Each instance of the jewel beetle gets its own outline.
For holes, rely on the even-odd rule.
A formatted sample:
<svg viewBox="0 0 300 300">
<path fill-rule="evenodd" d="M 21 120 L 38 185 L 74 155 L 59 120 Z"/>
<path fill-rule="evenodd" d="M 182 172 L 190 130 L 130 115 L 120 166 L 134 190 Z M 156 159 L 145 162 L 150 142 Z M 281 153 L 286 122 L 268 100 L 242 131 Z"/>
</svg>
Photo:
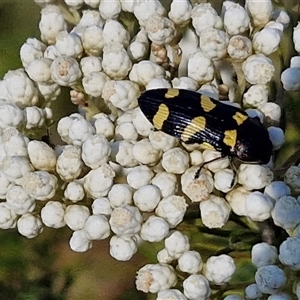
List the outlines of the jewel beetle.
<svg viewBox="0 0 300 300">
<path fill-rule="evenodd" d="M 272 144 L 267 130 L 260 121 L 258 117 L 251 118 L 241 109 L 231 105 L 226 104 L 194 91 L 179 89 L 167 89 L 163 88 L 148 90 L 142 93 L 138 100 L 139 106 L 141 110 L 148 120 L 153 124 L 155 128 L 175 137 L 179 138 L 183 142 L 188 144 L 195 143 L 199 144 L 204 148 L 219 151 L 222 157 L 237 158 L 243 162 L 264 164 L 268 163 L 272 152 Z"/>
</svg>

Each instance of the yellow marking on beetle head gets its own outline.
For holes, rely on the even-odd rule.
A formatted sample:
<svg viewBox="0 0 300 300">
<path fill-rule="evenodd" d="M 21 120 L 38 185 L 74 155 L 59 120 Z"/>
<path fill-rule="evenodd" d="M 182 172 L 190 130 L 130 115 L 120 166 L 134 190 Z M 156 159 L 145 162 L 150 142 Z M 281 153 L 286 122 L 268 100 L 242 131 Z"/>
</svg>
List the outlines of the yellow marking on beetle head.
<svg viewBox="0 0 300 300">
<path fill-rule="evenodd" d="M 237 135 L 237 131 L 235 130 L 228 130 L 224 132 L 224 138 L 223 140 L 224 144 L 225 144 L 230 147 L 234 148 L 234 147 L 236 143 Z"/>
<path fill-rule="evenodd" d="M 240 125 L 249 117 L 239 112 L 235 112 L 237 113 L 233 116 L 233 118 L 237 123 L 237 125 Z"/>
<path fill-rule="evenodd" d="M 184 129 L 181 135 L 181 140 L 185 142 L 189 140 L 193 135 L 200 131 L 205 130 L 206 125 L 206 121 L 205 117 L 199 116 L 200 117 L 196 117 L 190 121 L 190 122 Z"/>
<path fill-rule="evenodd" d="M 168 118 L 169 114 L 169 110 L 166 104 L 160 104 L 156 113 L 153 118 L 153 124 L 155 128 L 161 130 L 163 126 L 164 121 Z"/>
<path fill-rule="evenodd" d="M 202 149 L 211 150 L 215 150 L 214 146 L 212 145 L 207 142 L 204 142 L 200 144 L 200 146 Z"/>
<path fill-rule="evenodd" d="M 177 89 L 168 89 L 165 95 L 165 98 L 173 98 L 177 96 L 178 96 L 180 91 Z"/>
<path fill-rule="evenodd" d="M 200 104 L 202 108 L 205 112 L 209 112 L 210 111 L 216 107 L 216 105 L 209 97 L 205 95 L 201 95 L 201 97 Z"/>
</svg>

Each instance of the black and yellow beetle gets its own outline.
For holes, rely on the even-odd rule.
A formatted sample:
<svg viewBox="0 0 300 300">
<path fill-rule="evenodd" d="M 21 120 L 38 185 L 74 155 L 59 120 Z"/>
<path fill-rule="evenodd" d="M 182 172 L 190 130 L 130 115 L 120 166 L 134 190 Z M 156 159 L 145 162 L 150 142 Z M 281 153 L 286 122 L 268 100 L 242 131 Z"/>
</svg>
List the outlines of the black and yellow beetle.
<svg viewBox="0 0 300 300">
<path fill-rule="evenodd" d="M 251 118 L 241 109 L 210 98 L 197 92 L 180 89 L 154 89 L 145 91 L 138 99 L 139 107 L 148 120 L 153 124 L 155 128 L 180 139 L 183 142 L 188 144 L 195 143 L 201 144 L 204 148 L 214 150 L 221 152 L 221 157 L 237 158 L 244 162 L 265 164 L 269 162 L 272 150 L 272 144 L 267 130 L 260 121 L 258 117 Z"/>
</svg>

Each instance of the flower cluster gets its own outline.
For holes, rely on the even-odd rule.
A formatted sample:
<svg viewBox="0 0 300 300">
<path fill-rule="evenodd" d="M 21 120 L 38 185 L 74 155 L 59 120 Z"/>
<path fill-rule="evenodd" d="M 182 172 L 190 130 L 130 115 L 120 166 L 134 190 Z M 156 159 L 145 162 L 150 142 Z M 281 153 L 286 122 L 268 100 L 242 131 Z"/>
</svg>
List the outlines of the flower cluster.
<svg viewBox="0 0 300 300">
<path fill-rule="evenodd" d="M 275 11 L 270 0 L 246 0 L 245 7 L 230 1 L 224 1 L 221 15 L 208 3 L 192 4 L 187 0 L 173 0 L 168 9 L 163 6 L 163 1 L 122 1 L 114 0 L 84 1 L 91 8 L 82 10 L 83 1 L 65 1 L 73 9 L 77 9 L 81 17 L 71 29 L 59 6 L 49 1 L 35 1 L 42 6 L 40 23 L 41 41 L 31 37 L 21 46 L 20 55 L 23 68 L 7 72 L 0 84 L 0 196 L 0 229 L 16 228 L 24 237 L 33 238 L 40 234 L 45 226 L 55 228 L 67 226 L 73 231 L 69 244 L 72 250 L 82 252 L 91 248 L 93 241 L 110 238 L 110 255 L 119 260 L 128 261 L 136 252 L 141 242 L 164 242 L 164 247 L 157 255 L 158 263 L 145 265 L 137 272 L 136 285 L 138 290 L 157 294 L 157 299 L 208 299 L 212 292 L 211 285 L 220 286 L 229 282 L 236 269 L 235 261 L 227 254 L 213 255 L 204 261 L 190 242 L 188 236 L 175 228 L 182 222 L 190 203 L 196 204 L 200 212 L 202 223 L 209 228 L 220 228 L 226 225 L 231 213 L 260 222 L 270 219 L 290 235 L 277 249 L 264 241 L 252 247 L 252 262 L 257 268 L 254 283 L 245 288 L 246 299 L 257 299 L 263 294 L 278 295 L 279 299 L 289 299 L 283 290 L 288 279 L 278 262 L 294 271 L 300 270 L 300 207 L 298 195 L 300 190 L 300 166 L 294 166 L 287 170 L 283 181 L 274 181 L 272 158 L 267 166 L 242 164 L 234 171 L 227 157 L 207 164 L 221 154 L 210 150 L 203 151 L 196 145 L 188 146 L 160 131 L 155 131 L 139 109 L 137 99 L 143 90 L 170 87 L 195 90 L 214 98 L 226 98 L 233 102 L 240 102 L 251 117 L 257 117 L 267 126 L 274 150 L 278 150 L 284 143 L 284 132 L 278 127 L 282 110 L 269 97 L 269 85 L 275 72 L 275 66 L 269 55 L 276 52 L 289 21 L 288 15 L 284 10 Z M 71 102 L 78 106 L 78 112 L 59 119 L 52 113 L 51 106 L 61 93 L 61 87 L 69 87 Z M 286 91 L 299 89 L 300 76 L 299 57 L 294 57 L 291 63 L 293 71 L 286 70 L 281 77 Z M 53 145 L 37 139 L 29 139 L 53 120 L 57 121 L 57 132 L 61 140 Z M 294 31 L 295 49 L 299 48 L 299 24 Z M 198 179 L 194 179 L 195 173 L 203 162 L 207 162 Z M 120 20 L 123 11 L 128 13 L 130 26 Z M 294 291 L 300 298 L 300 280 Z M 244 299 L 237 295 L 228 295 L 226 299 Z M 177 285 L 180 271 L 182 283 Z M 135 33 L 132 28 L 140 28 Z"/>
</svg>

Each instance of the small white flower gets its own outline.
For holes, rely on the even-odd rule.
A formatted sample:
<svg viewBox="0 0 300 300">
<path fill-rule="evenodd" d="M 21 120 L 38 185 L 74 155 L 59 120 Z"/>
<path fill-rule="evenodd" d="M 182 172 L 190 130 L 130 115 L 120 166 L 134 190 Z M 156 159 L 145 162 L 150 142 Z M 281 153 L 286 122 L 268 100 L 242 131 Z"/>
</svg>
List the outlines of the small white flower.
<svg viewBox="0 0 300 300">
<path fill-rule="evenodd" d="M 84 27 L 84 30 L 81 38 L 82 40 L 83 47 L 86 53 L 91 56 L 100 56 L 102 53 L 104 45 L 103 34 L 103 29 L 98 24 L 94 24 L 89 26 Z"/>
<path fill-rule="evenodd" d="M 273 10 L 272 1 L 270 0 L 257 1 L 255 0 L 246 0 L 245 7 L 249 13 L 250 16 L 252 20 L 251 20 L 254 26 L 254 27 L 261 28 L 266 24 L 268 23 L 271 17 Z"/>
<path fill-rule="evenodd" d="M 208 258 L 206 263 L 204 267 L 204 276 L 211 282 L 217 285 L 221 285 L 228 282 L 230 280 L 236 269 L 236 267 L 234 261 L 230 256 L 223 254 L 222 255 L 216 256 L 212 256 Z"/>
<path fill-rule="evenodd" d="M 90 73 L 95 72 L 101 72 L 102 70 L 102 59 L 101 57 L 93 56 L 86 56 L 88 57 L 83 57 L 80 61 L 80 65 L 83 75 L 85 76 Z"/>
<path fill-rule="evenodd" d="M 91 72 L 82 78 L 82 84 L 86 93 L 94 97 L 100 97 L 102 93 L 105 84 L 109 79 L 109 77 L 103 72 Z"/>
<path fill-rule="evenodd" d="M 152 215 L 146 221 L 143 225 L 142 225 L 140 234 L 142 239 L 146 241 L 153 242 L 157 242 L 162 240 L 168 235 L 169 231 L 169 226 L 168 224 L 163 218 Z"/>
<path fill-rule="evenodd" d="M 273 265 L 269 265 L 267 266 L 259 267 L 255 274 L 255 280 L 258 287 L 261 292 L 267 294 L 273 294 L 280 290 L 285 285 L 286 281 L 286 276 L 283 270 L 278 267 L 279 266 Z"/>
<path fill-rule="evenodd" d="M 160 291 L 168 289 L 176 285 L 177 281 L 176 275 L 175 271 L 172 266 L 165 264 L 148 264 L 143 267 L 137 272 L 136 281 L 136 286 L 137 290 L 140 290 L 146 293 L 150 292 L 151 293 L 156 293 Z"/>
<path fill-rule="evenodd" d="M 121 141 L 117 141 L 112 144 L 111 145 L 111 154 L 112 160 L 114 160 L 119 164 L 124 167 L 134 167 L 138 165 L 138 161 L 134 158 L 133 153 L 133 148 L 136 142 L 131 140 L 123 140 Z"/>
<path fill-rule="evenodd" d="M 110 227 L 108 221 L 106 217 L 102 215 L 92 215 L 87 218 L 83 228 L 86 234 L 86 237 L 91 240 L 101 240 L 107 238 L 110 234 Z"/>
<path fill-rule="evenodd" d="M 224 193 L 226 193 L 233 189 L 233 183 L 235 184 L 236 179 L 235 176 L 234 171 L 231 169 L 224 169 L 215 173 L 214 178 L 214 185 L 216 189 L 221 191 Z"/>
<path fill-rule="evenodd" d="M 27 157 L 28 155 L 27 147 L 28 143 L 28 138 L 20 133 L 16 128 L 12 127 L 7 127 L 2 131 L 1 138 L 2 145 L 5 152 L 7 156 L 22 156 Z"/>
<path fill-rule="evenodd" d="M 224 27 L 226 31 L 229 35 L 237 35 L 243 33 L 249 29 L 250 21 L 250 19 L 245 9 L 240 5 L 236 3 L 234 3 L 230 1 L 226 1 L 224 2 L 223 3 L 223 9 L 225 9 L 223 20 L 224 24 Z"/>
<path fill-rule="evenodd" d="M 84 188 L 88 195 L 92 197 L 93 198 L 97 198 L 108 195 L 108 191 L 109 191 L 113 184 L 113 178 L 115 177 L 115 173 L 111 167 L 107 164 L 104 164 L 98 168 L 90 171 L 84 178 Z"/>
<path fill-rule="evenodd" d="M 135 140 L 135 142 L 138 138 L 138 134 L 135 127 L 134 127 L 133 123 L 129 122 L 123 122 L 115 127 L 115 139 L 128 140 Z"/>
<path fill-rule="evenodd" d="M 37 39 L 35 38 L 28 38 L 25 43 L 21 46 L 20 51 L 20 57 L 24 68 L 30 63 L 36 59 L 41 58 L 43 57 L 43 53 L 46 49 L 46 45 Z"/>
<path fill-rule="evenodd" d="M 101 0 L 100 2 L 99 9 L 101 17 L 106 20 L 113 19 L 117 18 L 119 14 L 121 11 L 121 1 L 117 0 Z"/>
<path fill-rule="evenodd" d="M 261 53 L 265 55 L 269 55 L 277 50 L 280 42 L 282 33 L 280 30 L 273 28 L 265 28 L 260 31 L 254 34 L 252 41 L 253 45 L 253 48 L 256 53 Z"/>
<path fill-rule="evenodd" d="M 293 270 L 298 271 L 300 268 L 300 239 L 296 237 L 290 237 L 281 243 L 279 250 L 279 259 L 281 263 L 289 267 Z"/>
<path fill-rule="evenodd" d="M 202 275 L 198 274 L 193 274 L 186 278 L 183 282 L 183 286 L 184 294 L 188 299 L 193 300 L 203 300 L 208 299 L 211 293 L 211 291 L 208 280 Z"/>
<path fill-rule="evenodd" d="M 122 44 L 126 49 L 129 44 L 130 39 L 130 35 L 128 31 L 125 29 L 123 25 L 116 20 L 111 19 L 106 21 L 103 30 L 103 40 L 106 46 L 107 45 L 115 43 Z M 107 3 L 113 4 L 113 2 L 107 1 Z"/>
<path fill-rule="evenodd" d="M 300 53 L 300 23 L 299 21 L 296 27 L 294 27 L 293 32 L 293 39 L 295 50 Z"/>
<path fill-rule="evenodd" d="M 141 165 L 143 166 L 137 166 L 131 169 L 127 176 L 127 181 L 130 186 L 135 189 L 139 189 L 141 187 L 150 183 L 153 176 L 153 173 L 151 169 L 147 166 Z"/>
<path fill-rule="evenodd" d="M 121 206 L 125 204 L 129 204 L 128 205 L 132 204 L 132 199 L 133 193 L 132 189 L 128 184 L 124 183 L 120 184 L 114 184 L 111 188 L 108 194 L 108 198 L 110 202 L 111 207 L 114 208 Z"/>
<path fill-rule="evenodd" d="M 102 65 L 104 71 L 110 78 L 115 79 L 121 79 L 125 78 L 132 67 L 132 63 L 125 49 L 121 44 L 120 44 L 115 43 L 104 46 L 103 52 L 103 56 Z"/>
<path fill-rule="evenodd" d="M 114 135 L 114 129 L 115 131 L 114 125 L 110 118 L 105 114 L 103 113 L 99 113 L 101 114 L 94 115 L 93 118 L 93 124 L 95 128 L 96 132 L 94 133 L 103 135 L 109 140 L 111 140 Z"/>
<path fill-rule="evenodd" d="M 12 209 L 11 209 L 7 203 L 3 202 L 1 202 L 0 205 L 0 228 L 3 229 L 15 228 L 16 226 L 17 220 L 17 216 L 16 212 Z"/>
<path fill-rule="evenodd" d="M 276 247 L 268 244 L 264 242 L 260 243 L 258 243 L 253 246 L 251 252 L 251 260 L 254 265 L 258 268 L 264 266 L 274 264 L 277 262 L 278 258 L 278 252 Z"/>
<path fill-rule="evenodd" d="M 7 191 L 6 198 L 6 202 L 10 208 L 16 212 L 17 214 L 22 215 L 28 212 L 32 212 L 34 210 L 35 206 L 35 199 L 33 198 L 20 186 L 14 185 L 16 186 L 11 186 Z"/>
<path fill-rule="evenodd" d="M 283 196 L 276 202 L 274 208 L 272 212 L 272 217 L 275 224 L 285 229 L 294 229 L 300 222 L 300 203 L 294 197 L 290 196 Z"/>
<path fill-rule="evenodd" d="M 146 86 L 150 81 L 151 79 L 156 78 L 164 78 L 166 74 L 165 75 L 165 71 L 162 67 L 155 63 L 148 60 L 143 60 L 133 65 L 129 74 L 129 79 L 134 82 L 135 82 L 140 85 Z"/>
<path fill-rule="evenodd" d="M 58 155 L 56 166 L 56 171 L 62 180 L 66 181 L 71 181 L 75 179 L 80 175 L 82 171 L 83 163 L 81 159 L 81 151 L 80 147 L 71 145 L 68 145 L 63 148 L 63 150 L 59 156 Z"/>
<path fill-rule="evenodd" d="M 244 186 L 245 189 L 250 190 L 256 189 L 260 189 L 271 183 L 273 179 L 273 172 L 268 168 L 259 165 L 241 164 L 238 171 L 238 183 Z"/>
<path fill-rule="evenodd" d="M 165 248 L 170 256 L 174 259 L 178 259 L 184 252 L 189 250 L 190 249 L 190 245 L 188 237 L 180 232 L 181 231 L 174 231 L 169 237 L 165 239 Z"/>
<path fill-rule="evenodd" d="M 60 56 L 67 56 L 76 58 L 80 58 L 81 57 L 83 52 L 83 48 L 81 40 L 79 36 L 79 35 L 74 32 L 69 33 L 66 31 L 60 31 L 56 37 L 56 41 L 55 45 L 58 52 L 59 52 Z"/>
<path fill-rule="evenodd" d="M 279 124 L 279 123 L 281 119 L 281 109 L 279 105 L 273 102 L 268 102 L 263 105 L 259 107 L 260 111 L 264 114 L 266 121 L 272 125 L 275 124 L 275 125 Z"/>
<path fill-rule="evenodd" d="M 227 201 L 231 207 L 232 211 L 239 216 L 244 216 L 246 215 L 245 208 L 245 203 L 247 196 L 251 193 L 242 186 L 237 187 L 239 188 L 235 188 L 228 193 L 227 193 L 225 197 Z"/>
<path fill-rule="evenodd" d="M 74 205 L 68 205 L 65 211 L 64 220 L 67 226 L 71 229 L 75 231 L 78 230 L 83 229 L 84 226 L 86 221 L 90 215 L 89 209 L 86 206 L 74 204 Z"/>
<path fill-rule="evenodd" d="M 262 293 L 259 289 L 258 285 L 255 283 L 248 285 L 245 289 L 245 293 L 246 299 L 258 299 L 262 297 Z"/>
<path fill-rule="evenodd" d="M 108 199 L 109 198 L 104 197 L 100 197 L 100 198 L 95 199 L 92 204 L 92 211 L 94 215 L 98 214 L 102 214 L 108 216 L 112 213 L 113 210 Z"/>
<path fill-rule="evenodd" d="M 176 289 L 165 289 L 167 290 L 160 291 L 157 293 L 157 297 L 156 300 L 187 300 L 187 299 L 182 292 Z"/>
<path fill-rule="evenodd" d="M 46 84 L 53 83 L 51 76 L 50 67 L 52 63 L 52 60 L 47 58 L 38 58 L 29 63 L 25 68 L 26 72 L 28 75 L 34 82 Z"/>
<path fill-rule="evenodd" d="M 26 213 L 19 218 L 17 222 L 17 227 L 20 234 L 28 238 L 33 238 L 40 234 L 43 230 L 43 226 L 41 221 L 40 218 L 29 213 Z"/>
<path fill-rule="evenodd" d="M 252 43 L 250 39 L 245 36 L 240 35 L 236 35 L 232 37 L 231 37 L 228 44 L 227 51 L 229 55 L 232 59 L 240 60 L 244 60 L 252 54 Z"/>
<path fill-rule="evenodd" d="M 145 59 L 149 50 L 149 42 L 147 34 L 144 28 L 141 28 L 141 29 L 132 40 L 127 49 L 129 56 L 133 62 L 142 61 L 140 60 Z"/>
<path fill-rule="evenodd" d="M 208 199 L 209 195 L 212 191 L 214 186 L 212 176 L 209 171 L 202 171 L 199 175 L 199 176 L 195 181 L 195 175 L 199 168 L 199 167 L 194 166 L 190 168 L 181 176 L 181 181 L 182 189 L 183 193 L 187 195 L 191 200 L 193 202 L 199 202 Z"/>
<path fill-rule="evenodd" d="M 10 103 L 5 100 L 0 99 L 0 128 L 14 127 L 17 128 L 21 127 L 25 120 L 25 117 L 22 110 L 16 105 L 12 103 Z"/>
<path fill-rule="evenodd" d="M 53 114 L 51 109 L 46 107 L 43 109 L 40 108 L 35 106 L 30 106 L 32 107 L 27 107 L 24 109 L 24 113 L 26 120 L 26 129 L 31 129 L 36 127 L 41 128 L 46 125 L 46 121 L 50 119 L 52 119 Z"/>
<path fill-rule="evenodd" d="M 282 129 L 278 127 L 270 126 L 269 128 L 268 126 L 268 131 L 270 139 L 272 143 L 274 151 L 275 150 L 279 150 L 285 142 L 285 135 Z"/>
<path fill-rule="evenodd" d="M 135 237 L 123 236 L 116 236 L 116 235 L 111 237 L 110 242 L 110 255 L 116 259 L 120 261 L 127 261 L 131 259 L 133 255 L 137 252 L 137 243 Z"/>
<path fill-rule="evenodd" d="M 86 234 L 84 230 L 76 230 L 78 231 L 74 231 L 70 239 L 69 243 L 70 247 L 73 251 L 80 252 L 84 252 L 91 248 L 92 247 L 92 243 L 86 236 Z"/>
<path fill-rule="evenodd" d="M 36 170 L 53 171 L 55 170 L 56 162 L 57 160 L 55 151 L 48 145 L 45 143 L 41 141 L 33 140 L 28 143 L 28 153 L 30 161 Z"/>
<path fill-rule="evenodd" d="M 202 51 L 197 51 L 190 56 L 188 60 L 188 64 L 187 66 L 188 72 L 188 76 L 190 77 L 198 83 L 201 84 L 212 81 L 214 77 L 214 66 L 212 60 L 205 55 Z"/>
<path fill-rule="evenodd" d="M 198 83 L 193 79 L 189 77 L 185 77 L 184 76 L 180 77 L 176 77 L 173 79 L 172 80 L 172 86 L 173 88 L 182 89 L 186 89 L 196 91 L 199 87 Z"/>
<path fill-rule="evenodd" d="M 65 189 L 64 193 L 64 197 L 70 200 L 74 203 L 75 203 L 82 200 L 84 198 L 85 194 L 82 184 L 78 183 L 80 182 L 73 181 L 69 183 L 68 183 Z"/>
<path fill-rule="evenodd" d="M 136 207 L 128 205 L 124 205 L 116 208 L 112 211 L 111 216 L 109 222 L 111 229 L 115 234 L 120 235 L 125 235 L 132 236 L 139 232 L 141 228 L 142 218 L 142 216 L 140 212 Z"/>
<path fill-rule="evenodd" d="M 298 166 L 291 166 L 286 172 L 284 176 L 284 182 L 293 190 L 298 193 L 300 190 L 300 167 Z"/>
<path fill-rule="evenodd" d="M 200 272 L 203 266 L 203 262 L 199 252 L 195 251 L 187 251 L 182 254 L 182 255 L 178 260 L 178 267 L 180 271 L 189 273 L 190 274 L 195 274 Z"/>
<path fill-rule="evenodd" d="M 248 107 L 254 107 L 258 108 L 268 102 L 268 89 L 266 85 L 264 84 L 257 84 L 251 86 L 245 94 L 244 92 L 243 99 L 243 106 Z"/>
<path fill-rule="evenodd" d="M 288 68 L 281 73 L 281 81 L 285 90 L 288 91 L 298 91 L 300 88 L 300 68 L 296 67 L 290 67 L 292 68 Z"/>
<path fill-rule="evenodd" d="M 143 212 L 150 212 L 154 210 L 159 202 L 161 198 L 161 193 L 160 188 L 153 184 L 148 184 L 140 187 L 134 192 L 133 197 L 134 204 Z"/>
<path fill-rule="evenodd" d="M 216 28 L 221 28 L 223 24 L 222 23 L 221 17 L 217 14 L 216 10 L 212 7 L 211 3 L 199 3 L 201 4 L 197 4 L 193 7 L 191 16 L 192 18 L 192 24 L 195 29 L 198 36 L 200 36 L 201 31 L 207 28 L 213 27 Z"/>
<path fill-rule="evenodd" d="M 161 162 L 164 169 L 168 172 L 174 174 L 181 174 L 185 172 L 189 165 L 189 156 L 187 152 L 182 149 L 178 147 L 170 149 L 163 154 Z"/>
<path fill-rule="evenodd" d="M 174 228 L 182 221 L 188 206 L 185 198 L 181 196 L 171 195 L 171 196 L 164 198 L 159 202 L 157 207 L 155 211 L 156 215 L 157 215 L 165 219 L 168 223 L 171 228 Z"/>
<path fill-rule="evenodd" d="M 149 140 L 147 139 L 143 139 L 135 143 L 132 150 L 133 156 L 137 161 L 143 164 L 150 165 L 155 165 L 159 160 L 161 156 L 161 151 L 154 148 L 152 146 Z"/>
<path fill-rule="evenodd" d="M 248 57 L 242 66 L 242 69 L 245 75 L 246 80 L 251 84 L 265 84 L 269 82 L 272 78 L 274 74 L 275 70 L 275 68 L 271 60 L 262 54 L 256 54 Z"/>
<path fill-rule="evenodd" d="M 171 4 L 169 14 L 168 12 L 168 17 L 173 21 L 175 25 L 180 26 L 184 26 L 188 24 L 191 18 L 191 15 L 192 7 L 191 3 L 187 0 L 181 1 L 183 0 L 173 0 Z"/>
<path fill-rule="evenodd" d="M 82 74 L 78 63 L 75 58 L 64 56 L 60 56 L 53 60 L 53 61 L 50 68 L 52 80 L 62 86 L 69 86 L 69 87 L 73 86 L 78 82 L 81 77 Z"/>
<path fill-rule="evenodd" d="M 41 12 L 41 18 L 39 23 L 39 27 L 41 34 L 41 40 L 47 44 L 54 44 L 56 39 L 56 37 L 59 32 L 67 29 L 67 22 L 66 22 L 62 13 L 59 7 L 60 6 L 52 5 L 48 5 L 42 9 Z"/>
<path fill-rule="evenodd" d="M 282 181 L 273 181 L 268 185 L 266 186 L 264 190 L 264 194 L 268 195 L 271 198 L 276 201 L 278 201 L 281 197 L 285 196 L 289 196 L 291 193 L 291 191 L 289 187 Z"/>
<path fill-rule="evenodd" d="M 152 184 L 153 184 L 159 187 L 160 190 L 163 197 L 167 197 L 176 193 L 178 187 L 177 184 L 177 180 L 175 175 L 165 172 L 158 172 L 152 180 Z"/>
<path fill-rule="evenodd" d="M 204 225 L 209 228 L 220 228 L 224 226 L 228 220 L 229 218 L 230 212 L 231 212 L 229 204 L 226 202 L 224 198 L 219 197 L 212 195 L 205 201 L 201 201 L 200 204 L 201 218 Z"/>
<path fill-rule="evenodd" d="M 144 115 L 139 107 L 138 107 L 134 109 L 132 115 L 132 121 L 137 131 L 140 135 L 144 137 L 148 137 L 153 128 L 153 126 Z"/>
<path fill-rule="evenodd" d="M 46 205 L 42 208 L 41 213 L 41 217 L 42 221 L 46 226 L 54 228 L 60 228 L 65 226 L 64 216 L 65 214 L 65 205 L 60 202 L 56 201 L 50 201 L 46 203 Z"/>
<path fill-rule="evenodd" d="M 165 249 L 160 250 L 157 254 L 157 259 L 159 263 L 170 264 L 173 260 L 174 258 L 171 256 L 169 254 L 167 250 L 168 249 L 163 248 Z"/>
</svg>

